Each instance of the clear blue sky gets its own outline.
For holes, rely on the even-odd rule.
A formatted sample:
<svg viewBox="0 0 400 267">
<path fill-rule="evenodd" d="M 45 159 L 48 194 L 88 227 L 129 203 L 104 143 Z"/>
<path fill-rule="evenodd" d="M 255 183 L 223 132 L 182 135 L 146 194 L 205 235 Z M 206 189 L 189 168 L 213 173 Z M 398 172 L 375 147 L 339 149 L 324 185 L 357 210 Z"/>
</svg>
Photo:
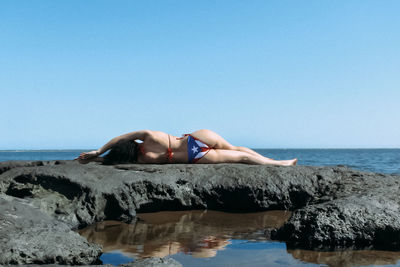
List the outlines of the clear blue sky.
<svg viewBox="0 0 400 267">
<path fill-rule="evenodd" d="M 80 1 L 61 1 L 1 0 L 0 5 L 0 130 L 0 149 L 52 149 L 97 148 L 113 137 L 128 132 L 141 129 L 159 130 L 178 135 L 202 128 L 209 128 L 219 133 L 233 144 L 259 148 L 341 148 L 400 147 L 400 1 L 375 0 L 341 1 L 216 1 Z"/>
</svg>

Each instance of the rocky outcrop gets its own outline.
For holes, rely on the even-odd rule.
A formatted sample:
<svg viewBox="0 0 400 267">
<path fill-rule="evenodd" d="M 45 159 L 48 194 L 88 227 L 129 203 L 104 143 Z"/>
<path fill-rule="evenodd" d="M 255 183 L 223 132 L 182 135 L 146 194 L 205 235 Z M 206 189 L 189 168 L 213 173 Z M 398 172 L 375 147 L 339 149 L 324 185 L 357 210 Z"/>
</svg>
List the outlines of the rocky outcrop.
<svg viewBox="0 0 400 267">
<path fill-rule="evenodd" d="M 26 162 L 26 166 L 12 162 L 12 168 L 0 175 L 0 193 L 20 198 L 30 198 L 33 204 L 49 215 L 68 224 L 73 228 L 81 228 L 94 222 L 109 219 L 128 221 L 134 219 L 136 212 L 145 212 L 166 210 L 205 209 L 237 211 L 255 211 L 277 209 L 293 210 L 310 204 L 332 199 L 338 187 L 338 183 L 349 171 L 345 168 L 291 167 L 256 166 L 236 164 L 202 165 L 126 165 L 106 166 L 95 164 L 82 165 L 72 161 L 57 161 L 57 165 L 51 161 L 32 166 L 31 162 Z M 0 169 L 5 169 L 10 163 L 0 163 Z"/>
<path fill-rule="evenodd" d="M 127 263 L 118 265 L 120 267 L 182 267 L 182 264 L 172 258 L 164 257 L 166 258 L 151 257 L 149 258 L 143 259 L 139 259 L 132 262 Z M 42 266 L 42 267 L 46 266 L 51 267 L 58 266 L 60 265 L 48 264 L 33 264 L 28 266 L 33 267 Z M 106 264 L 104 265 L 80 265 L 82 266 L 89 267 L 87 266 L 94 267 L 101 266 L 106 267 L 104 266 L 110 267 L 115 266 L 110 264 Z"/>
<path fill-rule="evenodd" d="M 27 264 L 31 263 L 42 264 L 50 263 L 69 264 L 85 264 L 96 263 L 101 253 L 101 246 L 89 242 L 77 233 L 72 231 L 66 224 L 55 220 L 32 205 L 27 201 L 5 195 L 1 195 L 0 201 L 0 264 Z"/>
<path fill-rule="evenodd" d="M 369 250 L 356 250 L 334 251 L 319 251 L 311 250 L 293 249 L 295 250 L 288 249 L 287 252 L 292 255 L 292 257 L 299 260 L 303 262 L 319 264 L 317 266 L 342 267 L 365 266 L 381 266 L 383 265 L 398 266 L 398 262 L 400 259 L 400 251 L 391 251 Z"/>
<path fill-rule="evenodd" d="M 357 172 L 350 172 L 351 175 L 343 176 L 338 185 L 338 189 L 331 200 L 321 203 L 312 204 L 294 211 L 288 222 L 280 229 L 272 233 L 273 238 L 287 241 L 291 247 L 297 247 L 328 250 L 337 249 L 359 249 L 364 248 L 387 249 L 400 249 L 400 199 L 399 195 L 400 183 L 400 177 L 396 176 Z"/>
<path fill-rule="evenodd" d="M 182 264 L 171 258 L 146 258 L 148 259 L 143 259 L 137 260 L 131 263 L 123 264 L 122 264 L 118 266 L 125 267 L 182 267 Z"/>
<path fill-rule="evenodd" d="M 400 202 L 398 196 L 400 177 L 396 176 L 361 172 L 342 167 L 310 167 L 304 166 L 286 167 L 233 164 L 199 165 L 182 164 L 170 165 L 141 165 L 131 164 L 125 165 L 105 166 L 94 163 L 82 165 L 74 161 L 53 161 L 15 162 L 0 162 L 0 195 L 24 200 L 30 208 L 34 208 L 54 220 L 54 233 L 60 224 L 60 229 L 78 229 L 99 221 L 108 220 L 116 220 L 128 222 L 135 219 L 136 212 L 144 212 L 166 210 L 207 209 L 235 211 L 257 211 L 278 209 L 293 210 L 293 215 L 282 228 L 271 233 L 273 238 L 287 241 L 295 246 L 327 248 L 376 246 L 396 249 L 399 245 L 400 223 Z M 15 244 L 10 243 L 4 249 L 14 249 Z M 91 259 L 76 262 L 88 265 Z M 55 263 L 64 262 L 56 258 Z M 0 236 L 4 235 L 2 228 Z"/>
</svg>

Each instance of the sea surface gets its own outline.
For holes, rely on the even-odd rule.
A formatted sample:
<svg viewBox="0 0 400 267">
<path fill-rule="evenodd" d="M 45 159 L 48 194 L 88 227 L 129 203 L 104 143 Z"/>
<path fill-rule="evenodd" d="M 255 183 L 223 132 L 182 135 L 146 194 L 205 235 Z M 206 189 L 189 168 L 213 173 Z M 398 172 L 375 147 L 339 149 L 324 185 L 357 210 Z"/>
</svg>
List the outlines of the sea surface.
<svg viewBox="0 0 400 267">
<path fill-rule="evenodd" d="M 356 169 L 366 171 L 387 173 L 396 174 L 400 174 L 400 149 L 253 149 L 257 152 L 267 157 L 279 160 L 298 158 L 298 165 L 327 166 L 344 165 Z M 81 152 L 90 151 L 90 150 L 0 150 L 0 161 L 15 160 L 71 160 L 78 156 Z"/>
<path fill-rule="evenodd" d="M 78 231 L 90 241 L 97 242 L 103 246 L 103 253 L 101 257 L 102 263 L 116 265 L 151 256 L 174 258 L 185 266 L 400 266 L 400 251 L 383 251 L 369 250 L 321 252 L 288 248 L 284 242 L 274 242 L 266 239 L 263 229 L 278 227 L 290 216 L 290 212 L 284 211 L 272 211 L 242 214 L 211 211 L 166 211 L 162 212 L 138 214 L 139 221 L 129 224 L 113 221 L 105 221 Z M 364 171 L 387 173 L 400 175 L 400 149 L 254 149 L 259 153 L 273 159 L 285 159 L 298 158 L 298 165 L 327 166 L 341 165 Z M 85 150 L 28 150 L 0 151 L 0 161 L 15 160 L 72 160 Z"/>
</svg>

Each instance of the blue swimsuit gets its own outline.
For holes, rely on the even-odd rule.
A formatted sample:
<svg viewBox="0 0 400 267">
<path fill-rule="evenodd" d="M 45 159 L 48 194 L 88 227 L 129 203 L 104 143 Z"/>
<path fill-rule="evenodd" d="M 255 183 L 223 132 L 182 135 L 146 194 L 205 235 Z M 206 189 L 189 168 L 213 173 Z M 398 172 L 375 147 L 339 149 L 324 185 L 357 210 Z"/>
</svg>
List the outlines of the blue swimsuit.
<svg viewBox="0 0 400 267">
<path fill-rule="evenodd" d="M 203 142 L 189 134 L 184 134 L 189 136 L 188 137 L 188 141 L 187 145 L 188 153 L 188 162 L 191 163 L 195 163 L 207 154 L 212 148 Z"/>
</svg>

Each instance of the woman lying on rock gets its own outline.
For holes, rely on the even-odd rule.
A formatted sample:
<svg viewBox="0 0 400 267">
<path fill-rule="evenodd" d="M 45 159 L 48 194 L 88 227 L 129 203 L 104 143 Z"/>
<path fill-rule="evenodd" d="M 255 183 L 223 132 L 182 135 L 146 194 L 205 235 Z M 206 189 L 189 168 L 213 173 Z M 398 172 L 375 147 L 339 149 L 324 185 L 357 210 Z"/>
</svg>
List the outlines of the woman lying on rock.
<svg viewBox="0 0 400 267">
<path fill-rule="evenodd" d="M 190 134 L 186 134 L 182 137 L 176 137 L 163 132 L 157 131 L 144 130 L 132 132 L 114 138 L 98 150 L 94 151 L 81 153 L 79 157 L 75 159 L 84 164 L 92 161 L 101 162 L 107 165 L 126 163 L 150 163 L 154 164 L 175 163 L 201 163 L 205 164 L 220 163 L 238 163 L 287 166 L 296 165 L 298 159 L 286 160 L 280 161 L 265 157 L 246 147 L 234 146 L 230 144 L 220 136 L 211 130 L 202 129 L 194 132 Z M 111 151 L 103 157 L 99 156 L 109 150 Z M 139 143 L 135 140 L 140 140 L 143 142 Z"/>
</svg>

